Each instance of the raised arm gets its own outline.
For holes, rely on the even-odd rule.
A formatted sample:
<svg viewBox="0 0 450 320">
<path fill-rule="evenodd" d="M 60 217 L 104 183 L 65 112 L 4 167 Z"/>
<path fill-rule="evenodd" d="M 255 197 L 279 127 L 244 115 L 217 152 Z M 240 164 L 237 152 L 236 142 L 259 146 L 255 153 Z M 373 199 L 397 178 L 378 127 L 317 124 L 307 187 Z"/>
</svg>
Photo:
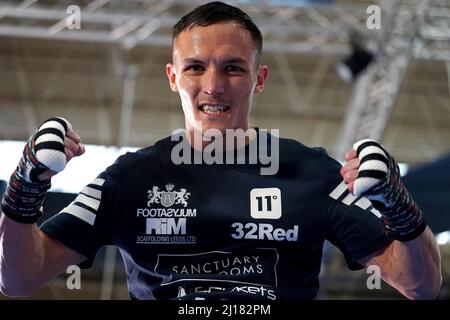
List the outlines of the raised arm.
<svg viewBox="0 0 450 320">
<path fill-rule="evenodd" d="M 364 266 L 375 265 L 380 268 L 382 278 L 406 297 L 410 299 L 433 299 L 437 297 L 442 281 L 439 249 L 433 233 L 427 226 L 421 211 L 401 182 L 398 166 L 393 157 L 379 144 L 372 140 L 363 140 L 355 144 L 354 149 L 348 152 L 346 156 L 346 163 L 341 170 L 341 174 L 347 184 L 349 191 L 358 196 L 362 195 L 370 199 L 375 207 L 382 215 L 382 220 L 387 234 L 395 240 L 385 248 L 358 261 Z"/>
<path fill-rule="evenodd" d="M 395 240 L 389 246 L 382 250 L 360 260 L 359 263 L 367 267 L 374 264 L 380 268 L 382 279 L 392 286 L 409 299 L 433 299 L 438 296 L 442 280 L 440 268 L 440 256 L 438 246 L 431 230 L 427 227 L 423 233 L 413 240 L 403 242 Z"/>
<path fill-rule="evenodd" d="M 80 263 L 86 258 L 78 253 L 70 249 L 49 237 L 38 228 L 36 224 L 26 224 L 17 222 L 4 215 L 0 215 L 0 291 L 5 295 L 12 297 L 16 297 L 29 296 L 40 287 L 62 272 L 70 265 L 75 265 Z"/>
<path fill-rule="evenodd" d="M 62 272 L 68 265 L 80 263 L 85 259 L 82 255 L 66 247 L 49 237 L 37 227 L 36 222 L 42 211 L 41 207 L 46 192 L 50 187 L 50 180 L 53 175 L 64 169 L 66 163 L 74 157 L 84 153 L 84 147 L 80 141 L 80 137 L 72 130 L 70 124 L 63 118 L 53 118 L 44 122 L 28 141 L 24 149 L 23 155 L 15 171 L 12 175 L 7 189 L 1 202 L 0 231 L 0 289 L 3 294 L 14 297 L 31 295 L 38 288 Z"/>
</svg>

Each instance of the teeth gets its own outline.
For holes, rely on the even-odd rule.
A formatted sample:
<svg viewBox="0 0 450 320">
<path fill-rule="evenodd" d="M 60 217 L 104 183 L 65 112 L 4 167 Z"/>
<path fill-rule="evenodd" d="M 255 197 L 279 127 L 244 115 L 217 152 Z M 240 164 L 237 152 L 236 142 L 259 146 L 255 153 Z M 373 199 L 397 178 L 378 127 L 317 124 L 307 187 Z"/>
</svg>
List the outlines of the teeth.
<svg viewBox="0 0 450 320">
<path fill-rule="evenodd" d="M 227 110 L 228 108 L 227 106 L 219 105 L 202 105 L 201 108 L 205 113 L 212 114 L 218 114 Z"/>
</svg>

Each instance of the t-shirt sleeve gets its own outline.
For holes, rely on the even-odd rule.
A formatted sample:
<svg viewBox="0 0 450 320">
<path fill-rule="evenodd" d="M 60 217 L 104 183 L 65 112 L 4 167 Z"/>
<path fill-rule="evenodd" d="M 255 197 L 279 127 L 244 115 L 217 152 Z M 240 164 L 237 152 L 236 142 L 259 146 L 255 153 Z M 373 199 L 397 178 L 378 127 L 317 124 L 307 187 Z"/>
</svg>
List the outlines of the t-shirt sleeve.
<svg viewBox="0 0 450 320">
<path fill-rule="evenodd" d="M 114 207 L 113 203 L 116 180 L 115 169 L 115 164 L 96 177 L 92 182 L 85 186 L 73 201 L 58 213 L 43 223 L 40 227 L 41 230 L 51 237 L 73 250 L 83 255 L 88 259 L 79 266 L 85 268 L 90 267 L 97 253 L 102 246 L 112 244 L 111 223 L 114 213 L 113 209 Z"/>
<path fill-rule="evenodd" d="M 381 218 L 381 214 L 376 210 L 368 199 L 361 197 L 357 197 L 350 193 L 340 174 L 341 165 L 324 152 L 323 156 L 328 163 L 327 167 L 327 183 L 325 189 L 325 207 L 328 223 L 327 240 L 339 248 L 344 254 L 349 269 L 354 270 L 364 268 L 356 261 L 385 247 L 394 240 L 385 233 Z"/>
</svg>

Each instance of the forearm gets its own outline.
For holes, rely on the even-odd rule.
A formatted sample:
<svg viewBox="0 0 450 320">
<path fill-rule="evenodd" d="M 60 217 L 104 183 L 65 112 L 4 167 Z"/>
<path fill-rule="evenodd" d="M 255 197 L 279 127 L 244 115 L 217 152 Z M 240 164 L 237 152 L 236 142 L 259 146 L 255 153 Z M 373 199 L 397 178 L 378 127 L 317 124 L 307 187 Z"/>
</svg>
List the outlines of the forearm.
<svg viewBox="0 0 450 320">
<path fill-rule="evenodd" d="M 14 296 L 23 296 L 30 295 L 37 286 L 35 282 L 38 274 L 42 271 L 45 261 L 45 254 L 42 236 L 36 224 L 25 224 L 14 221 L 2 214 L 0 217 L 0 289 L 5 295 Z"/>
<path fill-rule="evenodd" d="M 367 259 L 363 259 L 365 265 L 378 265 L 382 273 L 382 278 L 410 299 L 432 299 L 437 296 L 441 285 L 440 256 L 438 246 L 433 234 L 427 225 L 422 212 L 402 183 L 400 172 L 397 162 L 377 141 L 366 139 L 356 143 L 353 150 L 346 155 L 347 162 L 341 171 L 346 183 L 350 183 L 349 190 L 359 196 L 364 196 L 371 200 L 373 205 L 382 215 L 382 221 L 386 234 L 396 240 L 380 252 L 376 253 Z"/>
<path fill-rule="evenodd" d="M 80 141 L 80 137 L 72 130 L 69 122 L 62 118 L 55 117 L 45 120 L 28 140 L 24 148 L 22 156 L 16 169 L 11 176 L 8 186 L 1 200 L 0 209 L 3 213 L 0 218 L 0 289 L 4 294 L 12 296 L 20 296 L 29 295 L 35 290 L 58 274 L 68 265 L 82 261 L 84 257 L 50 238 L 37 227 L 36 223 L 42 212 L 42 205 L 45 195 L 51 184 L 50 180 L 53 175 L 63 170 L 67 163 L 71 159 L 84 153 L 84 148 Z"/>
<path fill-rule="evenodd" d="M 429 228 L 425 228 L 427 229 L 418 237 L 413 240 L 404 242 L 394 241 L 389 248 L 391 257 L 387 266 L 387 270 L 381 270 L 385 280 L 409 299 L 433 299 L 437 297 L 441 286 L 442 280 L 440 265 L 440 255 L 438 245 L 433 234 Z"/>
</svg>

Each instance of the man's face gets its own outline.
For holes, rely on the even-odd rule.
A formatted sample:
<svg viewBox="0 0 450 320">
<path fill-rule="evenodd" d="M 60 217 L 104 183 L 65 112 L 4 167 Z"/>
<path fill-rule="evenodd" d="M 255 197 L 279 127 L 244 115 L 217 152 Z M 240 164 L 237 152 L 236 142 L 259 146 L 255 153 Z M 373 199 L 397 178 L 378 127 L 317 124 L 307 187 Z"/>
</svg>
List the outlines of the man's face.
<svg viewBox="0 0 450 320">
<path fill-rule="evenodd" d="M 172 91 L 179 93 L 185 117 L 186 128 L 191 136 L 195 130 L 200 131 L 199 124 L 201 124 L 202 131 L 212 128 L 218 129 L 224 134 L 226 129 L 248 129 L 248 118 L 251 107 L 253 94 L 261 92 L 268 74 L 268 67 L 257 65 L 257 50 L 249 32 L 234 22 L 226 22 L 204 27 L 197 27 L 179 34 L 173 44 L 173 64 L 167 64 L 166 71 Z"/>
</svg>

